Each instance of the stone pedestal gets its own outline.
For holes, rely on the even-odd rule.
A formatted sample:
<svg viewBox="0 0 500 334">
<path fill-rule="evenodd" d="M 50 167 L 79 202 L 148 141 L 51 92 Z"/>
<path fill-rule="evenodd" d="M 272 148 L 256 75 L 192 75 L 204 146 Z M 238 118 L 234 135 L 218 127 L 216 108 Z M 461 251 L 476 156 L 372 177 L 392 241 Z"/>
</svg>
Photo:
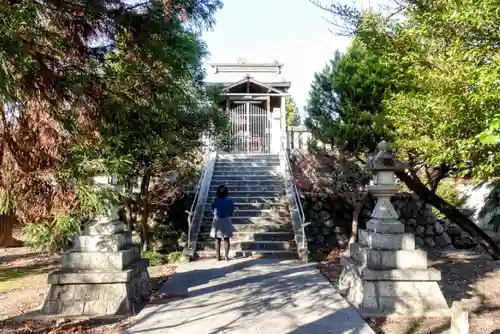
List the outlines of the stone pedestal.
<svg viewBox="0 0 500 334">
<path fill-rule="evenodd" d="M 49 315 L 68 316 L 84 316 L 123 315 L 135 314 L 148 300 L 150 285 L 147 269 L 148 261 L 140 258 L 140 246 L 132 243 L 131 233 L 125 231 L 125 226 L 115 214 L 110 217 L 99 217 L 85 225 L 85 235 L 76 237 L 74 248 L 62 255 L 62 269 L 51 273 L 48 277 L 49 290 L 42 308 L 42 312 Z"/>
<path fill-rule="evenodd" d="M 441 275 L 439 271 L 428 267 L 426 251 L 415 249 L 415 239 L 414 234 L 406 233 L 404 225 L 398 221 L 398 216 L 389 199 L 398 189 L 394 186 L 394 170 L 399 167 L 392 158 L 392 153 L 387 147 L 387 142 L 379 146 L 380 152 L 369 169 L 377 171 L 376 184 L 369 188 L 378 199 L 376 206 L 365 229 L 358 232 L 358 243 L 350 244 L 349 257 L 341 260 L 344 268 L 340 278 L 339 287 L 341 291 L 351 303 L 360 309 L 361 313 L 368 315 L 401 314 L 408 315 L 421 315 L 444 312 L 448 309 L 446 301 L 438 285 Z"/>
</svg>

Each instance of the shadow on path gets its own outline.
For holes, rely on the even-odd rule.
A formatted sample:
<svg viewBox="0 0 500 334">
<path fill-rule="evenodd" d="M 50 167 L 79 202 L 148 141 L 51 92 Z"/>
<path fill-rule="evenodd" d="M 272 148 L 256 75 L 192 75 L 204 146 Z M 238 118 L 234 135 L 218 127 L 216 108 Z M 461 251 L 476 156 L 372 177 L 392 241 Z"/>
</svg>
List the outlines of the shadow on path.
<svg viewBox="0 0 500 334">
<path fill-rule="evenodd" d="M 355 310 L 349 306 L 333 287 L 320 275 L 313 265 L 300 265 L 295 263 L 264 259 L 247 259 L 224 265 L 209 260 L 204 264 L 193 264 L 193 270 L 182 269 L 167 282 L 161 290 L 171 298 L 162 305 L 151 305 L 138 315 L 135 322 L 125 333 L 270 333 L 275 334 L 284 333 L 373 333 Z M 218 266 L 210 269 L 210 265 Z"/>
</svg>

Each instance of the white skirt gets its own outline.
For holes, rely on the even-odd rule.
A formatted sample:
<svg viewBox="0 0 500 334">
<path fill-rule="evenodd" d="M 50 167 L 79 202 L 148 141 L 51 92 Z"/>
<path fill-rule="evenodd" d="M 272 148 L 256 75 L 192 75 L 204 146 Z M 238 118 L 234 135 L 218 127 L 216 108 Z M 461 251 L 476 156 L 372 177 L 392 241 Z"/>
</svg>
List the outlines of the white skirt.
<svg viewBox="0 0 500 334">
<path fill-rule="evenodd" d="M 234 227 L 232 223 L 231 217 L 223 217 L 225 218 L 214 217 L 212 224 L 212 227 L 210 232 L 210 236 L 213 238 L 231 238 L 233 235 Z"/>
</svg>

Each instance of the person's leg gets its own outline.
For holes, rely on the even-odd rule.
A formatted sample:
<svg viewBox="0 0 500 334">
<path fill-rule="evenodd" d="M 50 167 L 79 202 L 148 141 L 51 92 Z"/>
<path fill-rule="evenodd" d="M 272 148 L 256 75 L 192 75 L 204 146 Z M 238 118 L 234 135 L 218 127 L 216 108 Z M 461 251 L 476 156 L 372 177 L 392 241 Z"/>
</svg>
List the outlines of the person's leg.
<svg viewBox="0 0 500 334">
<path fill-rule="evenodd" d="M 221 238 L 216 238 L 216 256 L 217 260 L 221 260 L 220 252 L 221 246 Z"/>
<path fill-rule="evenodd" d="M 230 241 L 230 238 L 224 238 L 224 242 L 225 258 L 227 260 L 229 260 Z"/>
</svg>

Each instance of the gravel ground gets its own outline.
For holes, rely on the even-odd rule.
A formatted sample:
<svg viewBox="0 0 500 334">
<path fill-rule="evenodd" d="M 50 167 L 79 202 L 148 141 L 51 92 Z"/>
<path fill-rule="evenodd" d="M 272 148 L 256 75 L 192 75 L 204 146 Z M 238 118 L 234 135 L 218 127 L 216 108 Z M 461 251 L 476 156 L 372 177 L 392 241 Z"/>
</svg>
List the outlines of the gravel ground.
<svg viewBox="0 0 500 334">
<path fill-rule="evenodd" d="M 70 321 L 66 322 L 12 321 L 8 319 L 39 307 L 42 303 L 48 290 L 47 279 L 47 273 L 58 268 L 60 256 L 56 254 L 35 253 L 24 247 L 19 248 L 0 249 L 0 334 L 22 334 L 26 333 L 35 334 L 116 334 L 123 333 L 123 329 L 128 323 L 128 318 L 119 318 L 104 320 Z M 148 268 L 151 277 L 152 287 L 150 302 L 158 301 L 165 297 L 159 293 L 159 289 L 163 284 L 175 271 L 175 267 L 170 265 L 163 265 Z"/>
<path fill-rule="evenodd" d="M 434 250 L 428 252 L 430 266 L 440 270 L 442 274 L 442 279 L 440 286 L 449 305 L 454 301 L 474 297 L 480 300 L 470 313 L 470 334 L 500 334 L 500 262 L 492 260 L 478 248 L 471 250 L 448 250 L 438 251 Z M 437 318 L 414 318 L 408 317 L 395 319 L 381 317 L 365 319 L 376 333 L 391 334 L 436 334 L 449 332 L 449 319 Z M 340 252 L 334 252 L 319 264 L 320 271 L 331 281 L 335 284 L 342 270 L 340 263 Z"/>
</svg>

